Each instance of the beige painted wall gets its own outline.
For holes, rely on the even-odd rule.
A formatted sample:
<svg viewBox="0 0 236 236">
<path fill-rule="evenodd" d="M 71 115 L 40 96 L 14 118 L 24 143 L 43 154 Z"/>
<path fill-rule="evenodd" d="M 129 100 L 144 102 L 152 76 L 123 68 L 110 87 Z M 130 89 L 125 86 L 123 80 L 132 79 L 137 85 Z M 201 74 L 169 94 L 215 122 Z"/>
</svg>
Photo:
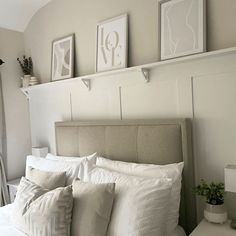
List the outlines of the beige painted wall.
<svg viewBox="0 0 236 236">
<path fill-rule="evenodd" d="M 25 163 L 25 158 L 27 154 L 29 154 L 31 145 L 29 119 L 28 103 L 25 97 L 19 89 L 20 85 L 20 78 L 21 72 L 16 60 L 16 58 L 24 53 L 23 33 L 2 29 L 0 27 L 0 56 L 6 63 L 0 67 L 0 73 L 2 81 L 6 126 L 6 134 L 7 138 L 6 142 L 7 148 L 7 161 L 6 159 L 7 167 L 7 171 L 8 179 L 13 179 L 20 176 L 24 173 Z"/>
<path fill-rule="evenodd" d="M 33 18 L 27 28 L 24 35 L 25 39 L 25 45 L 27 53 L 31 54 L 35 63 L 35 72 L 37 76 L 41 78 L 42 82 L 48 82 L 50 78 L 51 52 L 51 42 L 55 39 L 74 32 L 76 35 L 76 62 L 75 64 L 76 76 L 93 73 L 95 62 L 95 43 L 96 23 L 100 21 L 123 13 L 128 11 L 129 17 L 129 66 L 143 64 L 159 60 L 160 52 L 158 45 L 158 7 L 157 0 L 101 0 L 97 1 L 91 0 L 54 0 L 39 11 Z M 236 0 L 207 0 L 208 45 L 208 49 L 213 50 L 236 46 L 236 31 L 229 27 L 232 23 L 236 21 Z"/>
</svg>

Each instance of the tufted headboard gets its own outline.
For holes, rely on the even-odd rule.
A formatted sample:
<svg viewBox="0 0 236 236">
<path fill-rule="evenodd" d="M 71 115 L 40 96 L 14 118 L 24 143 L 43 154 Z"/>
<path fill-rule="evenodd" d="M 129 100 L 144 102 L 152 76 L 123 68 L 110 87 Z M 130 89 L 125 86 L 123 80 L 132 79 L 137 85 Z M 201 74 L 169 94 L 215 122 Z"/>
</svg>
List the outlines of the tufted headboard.
<svg viewBox="0 0 236 236">
<path fill-rule="evenodd" d="M 185 229 L 186 233 L 190 233 L 196 225 L 196 203 L 192 191 L 194 184 L 194 172 L 192 150 L 191 125 L 189 120 L 183 119 L 165 119 L 163 120 L 138 120 L 116 121 L 85 121 L 59 122 L 55 123 L 56 142 L 57 154 L 67 156 L 84 156 L 95 152 L 104 157 L 115 160 L 143 163 L 160 164 L 169 164 L 184 161 L 185 166 L 183 176 L 183 183 L 179 224 Z"/>
</svg>

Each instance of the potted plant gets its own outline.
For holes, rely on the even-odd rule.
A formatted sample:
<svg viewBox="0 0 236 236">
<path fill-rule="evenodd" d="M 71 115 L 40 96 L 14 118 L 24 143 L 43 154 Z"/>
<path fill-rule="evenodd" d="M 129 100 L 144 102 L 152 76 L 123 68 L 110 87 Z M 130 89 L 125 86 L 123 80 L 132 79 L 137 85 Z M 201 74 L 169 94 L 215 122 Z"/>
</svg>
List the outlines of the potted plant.
<svg viewBox="0 0 236 236">
<path fill-rule="evenodd" d="M 17 61 L 18 61 L 24 75 L 24 77 L 20 79 L 22 79 L 22 87 L 28 87 L 30 82 L 31 75 L 33 70 L 33 66 L 32 59 L 31 57 L 27 58 L 26 57 L 24 54 L 22 61 L 18 58 L 17 57 Z"/>
<path fill-rule="evenodd" d="M 224 203 L 224 194 L 225 196 L 224 188 L 224 184 L 222 183 L 216 183 L 212 182 L 208 184 L 203 180 L 202 179 L 200 184 L 194 188 L 194 193 L 197 195 L 205 197 L 206 204 L 205 207 L 204 212 L 204 216 L 209 222 L 216 223 L 224 223 L 227 219 L 227 214 L 226 209 Z"/>
<path fill-rule="evenodd" d="M 5 63 L 1 58 L 0 61 L 0 65 L 4 64 Z"/>
</svg>

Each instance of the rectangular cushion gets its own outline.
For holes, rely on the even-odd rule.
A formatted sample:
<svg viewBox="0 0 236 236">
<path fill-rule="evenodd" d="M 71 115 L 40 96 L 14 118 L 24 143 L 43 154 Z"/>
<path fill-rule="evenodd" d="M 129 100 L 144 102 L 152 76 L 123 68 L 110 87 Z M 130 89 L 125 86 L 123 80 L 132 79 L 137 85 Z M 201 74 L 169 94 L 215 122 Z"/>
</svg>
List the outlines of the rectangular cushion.
<svg viewBox="0 0 236 236">
<path fill-rule="evenodd" d="M 73 194 L 74 204 L 73 208 L 72 231 L 72 236 L 106 236 L 107 229 L 110 219 L 111 210 L 112 210 L 113 201 L 115 194 L 115 184 L 113 183 L 95 184 L 82 182 L 78 180 L 74 180 L 72 185 L 73 187 Z"/>
</svg>

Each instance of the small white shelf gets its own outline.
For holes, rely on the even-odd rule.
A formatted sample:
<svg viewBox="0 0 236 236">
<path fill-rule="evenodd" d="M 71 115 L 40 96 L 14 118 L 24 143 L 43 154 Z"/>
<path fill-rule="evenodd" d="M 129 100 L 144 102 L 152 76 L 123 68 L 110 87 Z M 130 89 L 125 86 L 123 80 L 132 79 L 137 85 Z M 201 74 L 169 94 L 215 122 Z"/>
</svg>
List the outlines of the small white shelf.
<svg viewBox="0 0 236 236">
<path fill-rule="evenodd" d="M 226 55 L 232 54 L 236 53 L 236 47 L 231 47 L 233 48 L 222 49 L 214 51 L 197 54 L 192 55 L 183 57 L 166 60 L 153 63 L 147 64 L 116 70 L 92 74 L 87 75 L 69 79 L 56 81 L 47 83 L 45 83 L 25 88 L 21 88 L 22 92 L 26 95 L 27 98 L 29 98 L 29 91 L 31 91 L 35 89 L 42 89 L 51 86 L 55 86 L 61 84 L 69 83 L 77 81 L 82 81 L 88 90 L 90 90 L 92 85 L 90 80 L 100 77 L 104 77 L 106 76 L 118 74 L 131 72 L 136 71 L 141 73 L 143 77 L 145 82 L 149 82 L 149 70 L 155 68 L 162 66 L 171 64 L 175 64 L 183 62 L 196 60 L 201 59 L 209 58 Z"/>
</svg>

